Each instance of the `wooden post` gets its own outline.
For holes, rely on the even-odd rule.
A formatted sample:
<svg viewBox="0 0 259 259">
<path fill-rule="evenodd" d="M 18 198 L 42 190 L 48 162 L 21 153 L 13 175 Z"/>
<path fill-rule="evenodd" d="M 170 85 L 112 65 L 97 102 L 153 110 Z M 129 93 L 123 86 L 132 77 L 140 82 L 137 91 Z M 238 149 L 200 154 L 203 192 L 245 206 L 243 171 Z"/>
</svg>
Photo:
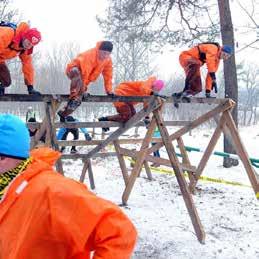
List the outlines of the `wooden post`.
<svg viewBox="0 0 259 259">
<path fill-rule="evenodd" d="M 149 180 L 153 180 L 152 174 L 149 166 L 147 161 L 144 161 L 144 165 L 147 176 L 147 177 Z"/>
<path fill-rule="evenodd" d="M 118 140 L 114 140 L 113 142 L 117 156 L 119 162 L 123 177 L 125 185 L 127 184 L 128 180 L 128 173 L 125 161 L 123 156 L 120 151 L 120 146 Z"/>
<path fill-rule="evenodd" d="M 161 115 L 159 110 L 157 110 L 153 112 L 155 118 L 162 138 L 163 143 L 167 151 L 169 158 L 170 161 L 174 171 L 185 203 L 191 219 L 195 232 L 198 239 L 201 243 L 204 243 L 205 239 L 205 233 L 199 217 L 190 192 L 186 181 L 184 177 L 183 171 L 180 165 L 173 146 L 170 139 L 168 132 L 165 126 L 164 127 L 164 122 Z"/>
<path fill-rule="evenodd" d="M 59 150 L 58 144 L 56 142 L 56 136 L 55 129 L 53 125 L 54 125 L 54 119 L 51 118 L 51 104 L 52 103 L 48 102 L 46 104 L 45 102 L 46 112 L 46 123 L 47 127 L 49 130 L 50 134 L 50 138 L 52 147 L 56 150 Z M 58 159 L 56 163 L 57 171 L 61 173 L 62 174 L 64 174 L 62 163 L 61 159 Z"/>
<path fill-rule="evenodd" d="M 93 172 L 91 164 L 91 160 L 90 159 L 84 163 L 82 171 L 80 178 L 80 182 L 82 182 L 83 183 L 85 179 L 86 171 L 88 171 L 88 175 L 90 184 L 90 187 L 93 191 L 95 188 L 95 184 L 94 179 Z"/>
<path fill-rule="evenodd" d="M 247 152 L 242 142 L 238 131 L 234 121 L 230 112 L 228 111 L 227 110 L 225 114 L 226 118 L 226 123 L 230 131 L 232 139 L 238 155 L 243 163 L 254 191 L 256 195 L 256 198 L 259 199 L 259 185 L 258 181 L 259 181 L 258 176 L 254 170 L 254 169 L 249 159 L 248 153 Z"/>
</svg>

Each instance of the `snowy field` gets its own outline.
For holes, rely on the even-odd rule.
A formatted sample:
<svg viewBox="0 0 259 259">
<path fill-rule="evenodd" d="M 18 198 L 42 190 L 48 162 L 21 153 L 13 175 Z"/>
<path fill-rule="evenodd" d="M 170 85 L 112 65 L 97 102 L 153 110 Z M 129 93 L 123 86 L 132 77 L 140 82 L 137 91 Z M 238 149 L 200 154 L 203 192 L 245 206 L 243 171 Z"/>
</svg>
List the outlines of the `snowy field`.
<svg viewBox="0 0 259 259">
<path fill-rule="evenodd" d="M 204 258 L 241 258 L 249 259 L 259 258 L 259 203 L 256 199 L 252 188 L 202 181 L 198 182 L 198 193 L 193 197 L 206 234 L 205 245 L 200 244 L 196 238 L 191 222 L 175 177 L 173 175 L 152 171 L 154 180 L 149 182 L 144 171 L 137 180 L 126 207 L 122 208 L 134 223 L 138 231 L 138 241 L 133 255 L 133 259 L 152 258 L 156 259 L 175 258 L 179 259 Z M 124 184 L 117 158 L 110 157 L 106 159 L 93 159 L 93 168 L 96 187 L 94 191 L 97 195 L 112 201 L 117 204 L 121 204 L 121 198 L 124 188 Z M 242 183 L 246 185 L 251 185 L 241 162 L 239 166 L 228 169 L 222 168 L 222 158 L 212 155 L 202 175 Z M 240 129 L 240 133 L 250 157 L 259 158 L 259 126 Z M 184 135 L 184 141 L 185 145 L 205 148 L 214 130 L 197 130 L 192 132 L 192 136 Z M 79 160 L 75 161 L 67 160 L 64 167 L 67 176 L 79 180 L 83 163 Z M 196 165 L 201 157 L 201 153 L 189 153 L 192 164 Z M 222 152 L 222 138 L 215 149 Z M 164 149 L 159 153 L 166 157 Z M 89 186 L 88 178 L 84 182 Z M 85 148 L 81 148 L 80 152 L 84 152 Z"/>
</svg>

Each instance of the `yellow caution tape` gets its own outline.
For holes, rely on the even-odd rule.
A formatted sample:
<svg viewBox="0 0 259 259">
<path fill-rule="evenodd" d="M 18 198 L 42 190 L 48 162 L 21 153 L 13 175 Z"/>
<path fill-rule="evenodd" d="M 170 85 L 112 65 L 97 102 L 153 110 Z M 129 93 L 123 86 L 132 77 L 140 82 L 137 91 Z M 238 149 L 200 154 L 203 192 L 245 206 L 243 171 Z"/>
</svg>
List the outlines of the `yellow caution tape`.
<svg viewBox="0 0 259 259">
<path fill-rule="evenodd" d="M 198 179 L 209 182 L 221 183 L 235 186 L 239 186 L 251 188 L 251 186 L 238 182 L 231 181 L 227 181 L 222 179 L 217 178 L 213 178 L 205 176 L 200 176 L 200 178 Z M 153 167 L 150 166 L 150 169 L 151 167 L 152 171 L 156 171 L 162 173 L 170 174 L 175 175 L 174 171 L 163 168 L 159 168 Z M 256 196 L 259 200 L 259 191 L 256 195 Z M 186 173 L 183 174 L 185 175 L 183 176 L 188 177 L 188 174 Z M 128 159 L 133 162 L 135 162 L 131 159 Z"/>
</svg>

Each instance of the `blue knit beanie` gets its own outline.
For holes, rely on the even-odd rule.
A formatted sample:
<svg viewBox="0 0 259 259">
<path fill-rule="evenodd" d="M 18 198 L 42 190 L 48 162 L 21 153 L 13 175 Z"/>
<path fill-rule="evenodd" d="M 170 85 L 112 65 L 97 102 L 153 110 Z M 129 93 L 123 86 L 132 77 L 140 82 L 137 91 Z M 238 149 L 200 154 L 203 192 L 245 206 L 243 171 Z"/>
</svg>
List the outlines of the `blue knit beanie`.
<svg viewBox="0 0 259 259">
<path fill-rule="evenodd" d="M 222 50 L 224 52 L 231 55 L 233 52 L 233 47 L 229 45 L 223 45 Z"/>
<path fill-rule="evenodd" d="M 25 159 L 29 157 L 30 143 L 30 139 L 28 129 L 23 121 L 16 116 L 9 114 L 0 114 L 0 155 L 20 159 Z"/>
</svg>

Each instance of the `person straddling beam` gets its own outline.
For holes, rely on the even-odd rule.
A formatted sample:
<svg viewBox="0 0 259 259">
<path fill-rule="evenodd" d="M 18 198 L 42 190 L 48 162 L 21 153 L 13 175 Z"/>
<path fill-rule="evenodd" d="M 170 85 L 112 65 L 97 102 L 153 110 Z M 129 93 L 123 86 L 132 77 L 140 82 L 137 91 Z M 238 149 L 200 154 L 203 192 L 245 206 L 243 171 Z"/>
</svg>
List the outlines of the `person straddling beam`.
<svg viewBox="0 0 259 259">
<path fill-rule="evenodd" d="M 29 151 L 30 143 L 29 132 L 24 122 L 14 115 L 6 114 L 0 114 L 0 121 L 0 234 L 0 258 L 53 259 L 71 258 L 75 259 L 84 258 L 110 258 L 115 259 L 130 258 L 135 245 L 137 233 L 133 224 L 117 205 L 98 197 L 87 189 L 85 185 L 63 176 L 54 170 L 53 166 L 61 154 L 47 147 L 43 147 Z"/>
<path fill-rule="evenodd" d="M 70 95 L 69 100 L 64 109 L 59 111 L 58 113 L 61 122 L 64 122 L 66 117 L 76 110 L 80 105 L 84 94 L 87 92 L 89 84 L 95 81 L 102 73 L 104 80 L 104 85 L 107 95 L 113 95 L 112 90 L 112 77 L 113 71 L 112 64 L 112 60 L 110 56 L 113 48 L 113 44 L 109 41 L 103 41 L 97 43 L 95 48 L 86 51 L 78 55 L 72 62 L 67 65 L 66 73 L 68 77 L 71 81 L 70 86 Z"/>
<path fill-rule="evenodd" d="M 164 82 L 161 80 L 157 80 L 156 77 L 151 77 L 144 81 L 128 81 L 120 83 L 115 89 L 114 92 L 116 96 L 149 96 L 162 90 L 164 86 Z M 136 102 L 114 102 L 114 105 L 118 113 L 118 114 L 110 116 L 102 117 L 97 120 L 102 121 L 111 121 L 122 122 L 124 123 L 130 119 L 136 112 L 134 105 L 139 104 Z M 110 129 L 105 127 L 104 126 L 103 131 L 107 131 Z"/>
<path fill-rule="evenodd" d="M 33 87 L 34 83 L 34 70 L 32 62 L 32 55 L 34 46 L 38 44 L 41 40 L 41 35 L 39 31 L 35 28 L 30 28 L 28 24 L 24 22 L 21 22 L 16 29 L 8 26 L 0 26 L 0 33 L 1 37 L 0 44 L 0 95 L 5 95 L 5 89 L 11 85 L 11 77 L 10 72 L 5 62 L 17 56 L 20 58 L 22 65 L 22 71 L 24 75 L 24 81 L 27 88 L 29 94 L 40 95 L 40 92 L 35 90 Z"/>
<path fill-rule="evenodd" d="M 205 63 L 208 71 L 206 78 L 206 86 L 205 95 L 207 98 L 211 97 L 211 90 L 213 90 L 217 93 L 216 73 L 218 69 L 221 59 L 226 60 L 231 56 L 233 52 L 233 48 L 228 45 L 221 46 L 217 43 L 211 42 L 206 42 L 197 45 L 190 49 L 186 51 L 181 52 L 179 57 L 179 61 L 185 72 L 186 76 L 185 81 L 185 85 L 183 91 L 178 93 L 174 93 L 173 96 L 181 98 L 182 97 L 190 97 L 196 95 L 202 91 L 202 85 L 200 69 Z"/>
</svg>

